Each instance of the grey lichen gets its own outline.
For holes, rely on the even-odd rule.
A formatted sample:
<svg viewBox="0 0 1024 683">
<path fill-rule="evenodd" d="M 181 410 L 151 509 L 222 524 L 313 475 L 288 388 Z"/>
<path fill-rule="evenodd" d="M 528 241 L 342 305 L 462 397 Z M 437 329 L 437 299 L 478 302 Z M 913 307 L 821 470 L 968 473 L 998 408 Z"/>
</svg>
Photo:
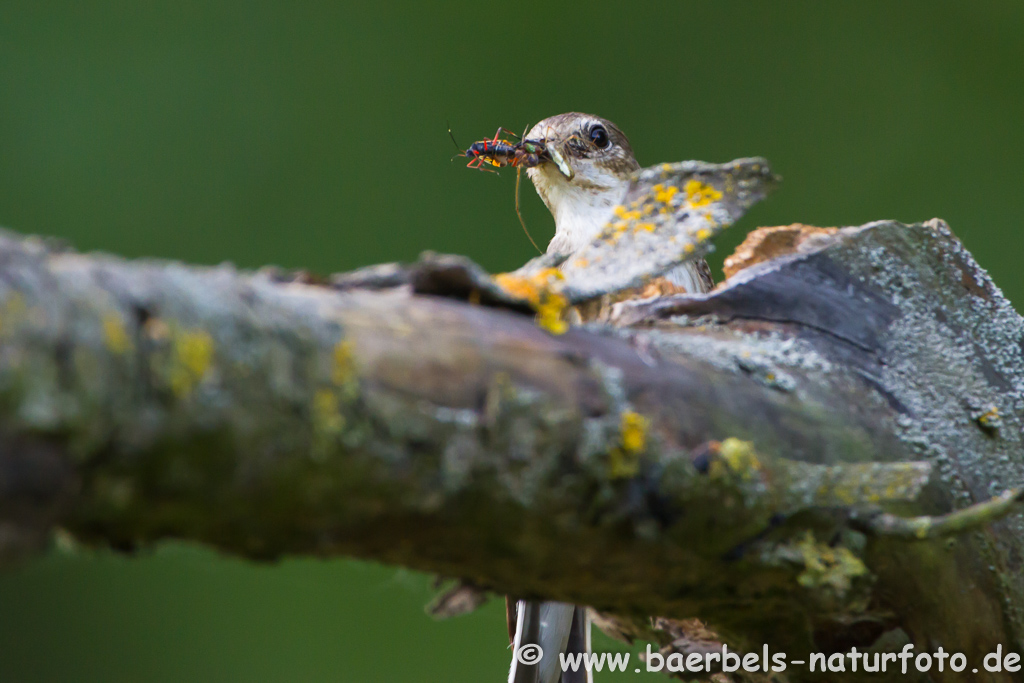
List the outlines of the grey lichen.
<svg viewBox="0 0 1024 683">
<path fill-rule="evenodd" d="M 194 540 L 249 557 L 354 555 L 470 579 L 477 588 L 584 603 L 617 614 L 701 618 L 732 644 L 770 643 L 793 653 L 863 635 L 858 625 L 899 618 L 905 632 L 974 654 L 983 642 L 1020 643 L 1024 584 L 1020 545 L 1024 532 L 1012 498 L 985 502 L 1024 479 L 1021 418 L 1024 396 L 1021 319 L 943 225 L 876 224 L 839 231 L 800 253 L 754 265 L 711 295 L 641 302 L 620 308 L 619 327 L 570 328 L 558 337 L 535 325 L 535 313 L 467 259 L 432 255 L 410 267 L 389 267 L 335 280 L 337 288 L 283 280 L 279 276 L 80 255 L 4 233 L 0 242 L 0 561 L 40 547 L 57 527 L 85 542 L 128 548 L 173 537 Z M 951 546 L 935 536 L 971 528 Z M 951 597 L 941 605 L 926 597 L 936 590 Z"/>
</svg>

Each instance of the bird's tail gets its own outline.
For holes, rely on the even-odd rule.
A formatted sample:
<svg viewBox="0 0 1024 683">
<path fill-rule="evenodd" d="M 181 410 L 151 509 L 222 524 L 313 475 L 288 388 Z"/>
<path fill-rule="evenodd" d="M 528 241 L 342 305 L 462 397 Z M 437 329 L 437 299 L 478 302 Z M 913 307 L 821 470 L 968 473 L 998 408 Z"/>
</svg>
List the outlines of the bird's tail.
<svg viewBox="0 0 1024 683">
<path fill-rule="evenodd" d="M 585 607 L 556 602 L 542 602 L 519 600 L 515 606 L 515 628 L 512 638 L 513 657 L 507 683 L 592 683 L 592 676 L 581 663 L 576 671 L 561 671 L 559 654 L 574 656 L 590 653 L 590 624 Z M 542 655 L 538 661 L 536 645 L 541 648 Z"/>
</svg>

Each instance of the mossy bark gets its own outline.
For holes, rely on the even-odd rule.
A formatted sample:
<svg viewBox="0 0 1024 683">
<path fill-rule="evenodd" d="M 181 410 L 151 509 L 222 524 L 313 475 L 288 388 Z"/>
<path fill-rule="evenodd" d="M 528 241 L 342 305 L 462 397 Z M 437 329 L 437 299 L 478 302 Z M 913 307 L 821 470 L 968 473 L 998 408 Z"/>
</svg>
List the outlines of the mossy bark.
<svg viewBox="0 0 1024 683">
<path fill-rule="evenodd" d="M 521 311 L 473 304 L 472 288 L 431 277 L 432 260 L 342 288 L 284 280 L 272 274 L 75 254 L 37 240 L 0 235 L 0 558 L 7 561 L 42 547 L 58 527 L 86 542 L 129 548 L 167 538 L 190 539 L 253 559 L 295 554 L 370 558 L 461 578 L 499 592 L 579 602 L 622 616 L 698 617 L 734 648 L 802 653 L 911 640 L 921 652 L 939 644 L 976 662 L 996 647 L 1022 649 L 1022 523 L 1015 515 L 951 539 L 908 540 L 863 523 L 879 514 L 940 514 L 986 500 L 1024 480 L 1022 321 L 941 221 L 916 226 L 881 223 L 838 232 L 813 247 L 748 268 L 715 293 L 621 306 L 618 327 L 587 326 L 552 336 Z M 1011 674 L 970 675 L 931 672 L 932 680 L 1013 680 Z M 809 676 L 797 666 L 784 674 L 794 681 Z"/>
</svg>

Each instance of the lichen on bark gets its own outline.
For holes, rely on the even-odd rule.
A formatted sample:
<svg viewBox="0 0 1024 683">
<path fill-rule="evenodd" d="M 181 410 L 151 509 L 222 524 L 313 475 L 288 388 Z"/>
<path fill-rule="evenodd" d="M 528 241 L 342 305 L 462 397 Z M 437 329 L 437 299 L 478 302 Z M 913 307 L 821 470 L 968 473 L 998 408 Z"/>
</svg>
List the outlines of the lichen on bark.
<svg viewBox="0 0 1024 683">
<path fill-rule="evenodd" d="M 1023 480 L 1024 323 L 942 222 L 910 226 L 887 222 L 835 231 L 743 269 L 712 294 L 616 303 L 614 326 L 588 325 L 555 336 L 537 325 L 530 307 L 506 297 L 485 272 L 463 258 L 432 255 L 408 266 L 382 266 L 317 284 L 277 275 L 79 254 L 36 239 L 0 234 L 0 560 L 6 562 L 43 547 L 57 528 L 90 543 L 126 549 L 168 538 L 191 539 L 250 558 L 348 555 L 390 562 L 467 580 L 481 589 L 590 604 L 630 631 L 682 649 L 711 634 L 740 649 L 770 644 L 791 653 L 891 642 L 894 634 L 922 645 L 937 641 L 979 660 L 989 645 L 1021 646 L 1024 573 L 1020 571 L 1022 521 L 1013 513 L 1015 500 L 987 502 Z M 663 616 L 657 628 L 636 618 Z"/>
</svg>

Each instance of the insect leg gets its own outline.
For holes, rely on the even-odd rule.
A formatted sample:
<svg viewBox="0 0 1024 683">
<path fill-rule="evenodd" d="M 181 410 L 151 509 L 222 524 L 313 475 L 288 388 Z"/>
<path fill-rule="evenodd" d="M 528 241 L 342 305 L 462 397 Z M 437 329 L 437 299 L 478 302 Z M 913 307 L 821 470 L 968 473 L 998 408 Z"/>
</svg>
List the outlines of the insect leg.
<svg viewBox="0 0 1024 683">
<path fill-rule="evenodd" d="M 544 253 L 539 247 L 534 240 L 526 227 L 525 222 L 521 214 L 520 205 L 520 183 L 522 170 L 521 166 L 517 166 L 517 170 L 515 194 L 515 207 L 517 216 L 526 235 L 531 243 L 540 254 Z"/>
<path fill-rule="evenodd" d="M 467 168 L 472 168 L 478 170 L 497 173 L 497 171 L 489 168 L 484 167 L 484 163 L 492 163 L 483 156 L 478 156 L 471 161 L 467 164 Z"/>
<path fill-rule="evenodd" d="M 502 133 L 506 134 L 517 139 L 521 139 L 521 137 L 512 131 L 503 127 L 499 127 L 494 140 L 497 141 Z"/>
</svg>

